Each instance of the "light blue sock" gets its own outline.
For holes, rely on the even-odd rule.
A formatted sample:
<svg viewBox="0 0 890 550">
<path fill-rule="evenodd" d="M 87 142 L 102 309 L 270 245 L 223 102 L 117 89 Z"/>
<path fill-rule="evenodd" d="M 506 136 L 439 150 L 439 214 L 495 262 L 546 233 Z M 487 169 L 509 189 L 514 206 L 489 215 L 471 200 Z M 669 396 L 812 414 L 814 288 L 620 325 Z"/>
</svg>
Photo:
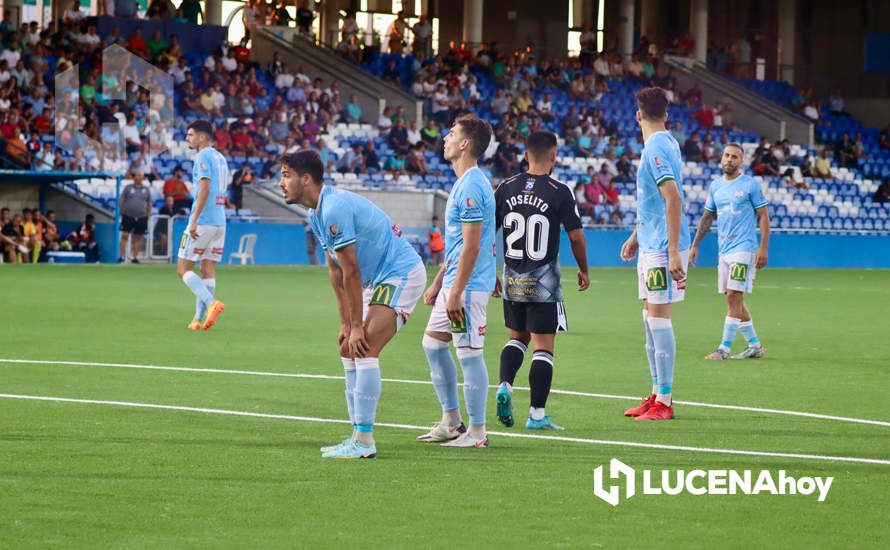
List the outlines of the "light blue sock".
<svg viewBox="0 0 890 550">
<path fill-rule="evenodd" d="M 195 320 L 202 320 L 206 314 L 206 310 L 207 306 L 200 299 L 196 297 L 196 305 Z M 207 288 L 210 293 L 212 298 L 215 294 L 215 290 L 216 282 L 214 277 L 209 279 L 201 279 Z"/>
<path fill-rule="evenodd" d="M 643 312 L 643 316 L 646 340 L 645 347 L 653 385 L 652 394 L 657 393 L 658 376 L 655 355 L 655 348 L 651 330 L 648 324 L 648 311 L 644 309 Z"/>
<path fill-rule="evenodd" d="M 459 400 L 457 386 L 457 368 L 449 349 L 449 343 L 438 340 L 425 335 L 423 339 L 423 347 L 431 369 L 431 379 L 443 411 L 452 411 L 459 409 Z"/>
<path fill-rule="evenodd" d="M 204 303 L 204 307 L 208 307 L 214 298 L 203 281 L 195 272 L 189 271 L 184 274 L 182 278 L 183 282 L 187 285 L 200 302 Z"/>
<path fill-rule="evenodd" d="M 753 320 L 748 320 L 750 321 L 740 323 L 739 328 L 743 335 L 746 339 L 749 345 L 756 345 L 760 343 L 760 341 L 757 335 L 753 326 Z"/>
<path fill-rule="evenodd" d="M 345 378 L 345 395 L 349 418 L 351 423 L 355 426 L 354 400 L 354 396 L 356 384 L 356 367 L 355 362 L 353 359 L 345 357 L 341 357 L 341 361 L 343 365 Z"/>
<path fill-rule="evenodd" d="M 740 319 L 728 316 L 725 319 L 723 334 L 723 338 L 720 347 L 728 351 L 730 350 L 738 329 L 740 328 Z"/>
<path fill-rule="evenodd" d="M 655 355 L 658 374 L 658 385 L 657 400 L 670 406 L 675 362 L 676 344 L 671 319 L 649 317 L 648 323 L 652 333 L 655 350 Z"/>
<path fill-rule="evenodd" d="M 371 432 L 375 421 L 377 405 L 381 391 L 381 378 L 378 358 L 356 358 L 355 363 L 354 415 L 355 430 L 359 432 Z"/>
<path fill-rule="evenodd" d="M 463 373 L 464 383 L 463 388 L 470 426 L 484 426 L 485 422 L 488 386 L 489 380 L 486 366 L 484 360 L 482 349 L 458 348 L 457 353 Z"/>
</svg>

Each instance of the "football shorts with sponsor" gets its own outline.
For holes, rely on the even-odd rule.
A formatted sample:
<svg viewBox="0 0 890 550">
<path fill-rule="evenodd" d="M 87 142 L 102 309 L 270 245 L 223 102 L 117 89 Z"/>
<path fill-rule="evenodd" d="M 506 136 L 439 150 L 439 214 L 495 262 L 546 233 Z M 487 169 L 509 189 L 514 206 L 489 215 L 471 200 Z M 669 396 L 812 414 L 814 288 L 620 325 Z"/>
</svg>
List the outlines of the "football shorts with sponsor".
<svg viewBox="0 0 890 550">
<path fill-rule="evenodd" d="M 396 327 L 398 332 L 404 326 L 414 309 L 425 289 L 427 281 L 427 274 L 425 266 L 420 261 L 406 276 L 389 278 L 363 291 L 363 318 L 367 316 L 369 305 L 382 305 L 392 308 L 396 314 Z"/>
<path fill-rule="evenodd" d="M 200 260 L 210 260 L 216 262 L 221 262 L 225 242 L 226 226 L 198 225 L 197 228 L 198 238 L 194 239 L 189 235 L 187 231 L 183 233 L 178 252 L 178 257 L 190 261 L 196 262 Z"/>
<path fill-rule="evenodd" d="M 464 322 L 460 324 L 453 323 L 447 316 L 446 304 L 451 288 L 443 288 L 438 295 L 426 328 L 427 332 L 434 332 L 451 333 L 453 341 L 455 347 L 468 347 L 476 349 L 483 349 L 487 322 L 487 308 L 490 292 L 482 291 L 465 291 L 464 304 Z"/>
<path fill-rule="evenodd" d="M 507 328 L 518 331 L 540 334 L 553 334 L 560 332 L 567 331 L 567 320 L 563 302 L 517 302 L 504 299 L 503 303 L 505 324 Z"/>
<path fill-rule="evenodd" d="M 719 256 L 718 265 L 718 293 L 724 293 L 729 290 L 747 293 L 753 292 L 754 281 L 756 273 L 755 260 L 755 254 L 748 252 L 739 252 Z"/>
<path fill-rule="evenodd" d="M 640 252 L 637 265 L 638 277 L 638 298 L 653 304 L 668 304 L 684 301 L 687 280 L 676 281 L 671 277 L 668 266 L 668 254 L 660 252 Z M 688 273 L 689 249 L 680 252 L 681 261 L 684 271 Z"/>
</svg>

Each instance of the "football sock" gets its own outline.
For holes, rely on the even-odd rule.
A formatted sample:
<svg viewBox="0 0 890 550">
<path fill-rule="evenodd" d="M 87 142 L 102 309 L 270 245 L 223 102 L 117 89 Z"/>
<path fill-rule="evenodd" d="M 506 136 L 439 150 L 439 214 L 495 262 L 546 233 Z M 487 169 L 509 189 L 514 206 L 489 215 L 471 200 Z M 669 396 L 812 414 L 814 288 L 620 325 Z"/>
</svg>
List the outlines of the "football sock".
<svg viewBox="0 0 890 550">
<path fill-rule="evenodd" d="M 372 432 L 376 414 L 376 409 L 381 391 L 381 379 L 378 358 L 355 358 L 355 364 L 354 419 L 356 432 L 367 433 Z"/>
<path fill-rule="evenodd" d="M 530 397 L 530 407 L 544 409 L 550 391 L 553 372 L 553 355 L 549 352 L 545 350 L 536 350 L 533 355 L 531 366 L 529 373 Z"/>
<path fill-rule="evenodd" d="M 740 326 L 741 321 L 737 318 L 727 316 L 725 319 L 722 342 L 719 347 L 729 352 L 731 348 L 737 332 Z"/>
<path fill-rule="evenodd" d="M 471 427 L 485 426 L 486 405 L 489 380 L 482 349 L 458 348 L 457 353 L 463 373 L 464 383 L 463 388 L 465 401 Z"/>
<path fill-rule="evenodd" d="M 517 373 L 521 367 L 527 347 L 524 343 L 518 340 L 510 339 L 502 350 L 500 358 L 500 383 L 507 382 L 511 388 L 514 382 Z"/>
<path fill-rule="evenodd" d="M 206 314 L 206 310 L 207 306 L 200 299 L 196 297 L 196 305 L 195 320 L 202 320 Z M 215 294 L 215 289 L 216 283 L 215 278 L 210 278 L 208 279 L 202 279 L 202 280 L 210 293 L 212 298 Z"/>
<path fill-rule="evenodd" d="M 761 343 L 755 331 L 753 324 L 753 319 L 745 322 L 740 323 L 739 328 L 743 335 L 747 341 L 749 346 L 755 346 Z"/>
<path fill-rule="evenodd" d="M 345 395 L 349 418 L 353 426 L 355 426 L 354 399 L 354 395 L 356 383 L 356 365 L 353 359 L 345 357 L 341 357 L 345 376 Z"/>
<path fill-rule="evenodd" d="M 656 394 L 656 400 L 670 407 L 672 400 L 671 396 L 676 348 L 676 343 L 671 320 L 664 318 L 649 317 L 648 323 L 652 333 L 658 376 L 658 388 Z"/>
<path fill-rule="evenodd" d="M 449 348 L 449 343 L 438 340 L 425 334 L 423 341 L 423 346 L 430 368 L 432 381 L 443 411 L 453 411 L 459 409 L 459 400 L 457 386 L 457 368 Z"/>
<path fill-rule="evenodd" d="M 545 415 L 545 410 L 543 407 L 537 408 L 539 407 L 530 407 L 529 412 L 530 410 L 530 417 L 534 420 L 539 421 L 544 419 Z"/>
<path fill-rule="evenodd" d="M 658 376 L 655 355 L 655 348 L 651 330 L 648 323 L 648 311 L 643 308 L 642 313 L 644 322 L 646 342 L 645 347 L 653 385 L 651 394 L 656 394 L 657 392 Z"/>
<path fill-rule="evenodd" d="M 199 301 L 203 302 L 205 309 L 212 301 L 213 297 L 202 279 L 193 271 L 187 271 L 182 277 L 183 281 L 195 295 Z"/>
</svg>

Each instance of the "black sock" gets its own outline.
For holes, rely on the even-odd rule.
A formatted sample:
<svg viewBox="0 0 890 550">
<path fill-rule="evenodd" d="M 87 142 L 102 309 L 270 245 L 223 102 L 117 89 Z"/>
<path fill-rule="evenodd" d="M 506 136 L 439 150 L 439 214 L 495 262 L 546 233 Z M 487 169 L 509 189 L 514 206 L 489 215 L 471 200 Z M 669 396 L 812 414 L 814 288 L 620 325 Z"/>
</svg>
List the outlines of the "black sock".
<svg viewBox="0 0 890 550">
<path fill-rule="evenodd" d="M 535 350 L 529 373 L 529 383 L 531 392 L 530 406 L 536 408 L 545 408 L 550 391 L 553 372 L 553 356 L 550 352 L 543 350 Z"/>
<path fill-rule="evenodd" d="M 503 349 L 500 358 L 500 383 L 507 382 L 512 386 L 517 373 L 521 367 L 527 347 L 522 341 L 510 339 Z"/>
</svg>

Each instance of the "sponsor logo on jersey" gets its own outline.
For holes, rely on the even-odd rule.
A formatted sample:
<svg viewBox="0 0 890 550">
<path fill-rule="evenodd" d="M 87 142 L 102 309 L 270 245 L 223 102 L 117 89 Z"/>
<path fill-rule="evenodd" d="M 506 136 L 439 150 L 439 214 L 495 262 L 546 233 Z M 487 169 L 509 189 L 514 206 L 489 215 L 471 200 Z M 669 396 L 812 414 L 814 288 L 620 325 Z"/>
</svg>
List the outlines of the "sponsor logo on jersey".
<svg viewBox="0 0 890 550">
<path fill-rule="evenodd" d="M 745 194 L 744 191 L 740 190 L 739 190 L 735 192 L 734 197 L 737 201 L 738 200 L 743 198 Z"/>
<path fill-rule="evenodd" d="M 201 162 L 200 164 L 200 168 L 203 170 L 207 170 L 208 168 L 206 163 L 205 162 Z"/>
<path fill-rule="evenodd" d="M 372 296 L 369 303 L 371 305 L 389 305 L 395 293 L 396 289 L 395 285 L 382 283 L 375 286 L 372 292 Z"/>
<path fill-rule="evenodd" d="M 394 224 L 391 228 L 391 229 L 395 235 L 399 237 L 402 236 L 402 231 L 398 224 Z M 438 231 L 438 228 L 435 229 Z"/>
<path fill-rule="evenodd" d="M 336 225 L 329 225 L 329 230 L 332 236 L 336 236 L 339 235 L 340 231 L 339 227 Z"/>
<path fill-rule="evenodd" d="M 466 199 L 467 207 L 471 208 L 476 206 L 476 202 L 474 198 L 468 198 Z"/>
<path fill-rule="evenodd" d="M 526 182 L 525 187 L 524 186 L 525 191 L 530 191 L 534 188 L 535 180 L 531 179 Z"/>
<path fill-rule="evenodd" d="M 647 273 L 646 280 L 646 289 L 651 292 L 668 290 L 666 267 L 657 267 L 655 268 L 650 268 Z"/>
<path fill-rule="evenodd" d="M 654 156 L 654 161 L 656 166 L 661 166 L 662 162 L 659 156 Z"/>
<path fill-rule="evenodd" d="M 483 337 L 486 335 L 486 331 L 487 325 L 483 325 L 478 328 L 478 336 Z"/>
</svg>

